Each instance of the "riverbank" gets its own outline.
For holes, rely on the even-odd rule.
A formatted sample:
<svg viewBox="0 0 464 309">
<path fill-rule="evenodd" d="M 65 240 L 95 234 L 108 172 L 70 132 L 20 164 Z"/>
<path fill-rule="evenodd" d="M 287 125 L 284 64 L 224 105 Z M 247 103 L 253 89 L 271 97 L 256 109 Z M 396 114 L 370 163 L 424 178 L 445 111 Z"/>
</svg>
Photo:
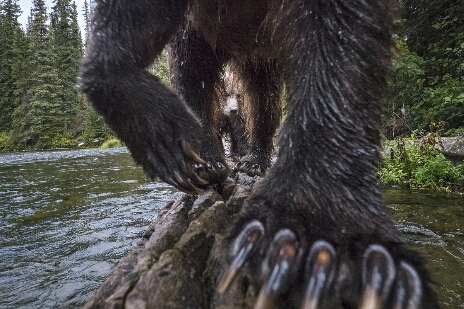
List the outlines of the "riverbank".
<svg viewBox="0 0 464 309">
<path fill-rule="evenodd" d="M 79 142 L 78 139 L 70 141 L 69 143 L 61 143 L 56 145 L 56 147 L 44 149 L 30 149 L 16 148 L 13 146 L 8 144 L 0 139 L 0 153 L 10 152 L 17 151 L 26 151 L 49 150 L 65 150 L 88 149 L 102 149 L 124 147 L 124 145 L 118 138 L 111 137 L 111 138 L 103 140 L 94 139 L 96 140 L 87 143 Z M 464 136 L 459 136 L 457 137 L 441 137 L 442 142 L 444 147 L 441 150 L 443 154 L 449 157 L 461 159 L 464 159 Z M 420 143 L 421 139 L 417 140 L 417 142 Z"/>
<path fill-rule="evenodd" d="M 418 140 L 410 139 L 400 139 L 393 141 L 385 141 L 383 144 L 383 159 L 380 164 L 379 175 L 380 182 L 384 185 L 412 189 L 427 189 L 450 192 L 460 193 L 464 192 L 464 166 L 463 162 L 464 148 L 464 138 L 448 138 L 444 139 L 430 134 Z"/>
</svg>

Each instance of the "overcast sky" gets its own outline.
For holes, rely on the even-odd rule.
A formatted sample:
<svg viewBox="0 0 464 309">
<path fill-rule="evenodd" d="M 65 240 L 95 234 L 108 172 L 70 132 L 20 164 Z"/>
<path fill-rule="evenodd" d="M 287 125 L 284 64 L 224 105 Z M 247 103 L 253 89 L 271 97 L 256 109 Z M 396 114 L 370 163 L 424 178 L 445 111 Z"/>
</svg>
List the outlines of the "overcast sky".
<svg viewBox="0 0 464 309">
<path fill-rule="evenodd" d="M 18 20 L 24 27 L 26 26 L 28 18 L 30 14 L 30 10 L 32 6 L 32 0 L 19 0 L 19 4 L 22 11 L 22 13 Z M 79 26 L 81 30 L 81 32 L 83 32 L 84 26 L 84 19 L 83 14 L 84 0 L 75 0 L 76 6 L 77 6 Z M 47 8 L 47 12 L 49 15 L 51 11 L 51 7 L 53 6 L 53 0 L 45 0 L 45 3 Z"/>
</svg>

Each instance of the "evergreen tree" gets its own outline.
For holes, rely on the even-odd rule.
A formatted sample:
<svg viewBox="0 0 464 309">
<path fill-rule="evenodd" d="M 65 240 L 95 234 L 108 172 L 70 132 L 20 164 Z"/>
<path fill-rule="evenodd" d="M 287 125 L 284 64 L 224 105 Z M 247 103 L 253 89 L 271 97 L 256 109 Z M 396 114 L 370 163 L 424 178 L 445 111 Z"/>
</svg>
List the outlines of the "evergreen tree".
<svg viewBox="0 0 464 309">
<path fill-rule="evenodd" d="M 13 45 L 16 32 L 20 27 L 17 19 L 21 12 L 16 0 L 6 0 L 1 2 L 0 45 L 0 132 L 5 132 L 10 130 L 12 126 L 12 116 L 15 106 L 14 101 L 13 88 L 14 80 L 12 76 L 13 54 Z"/>
<path fill-rule="evenodd" d="M 84 0 L 83 15 L 84 13 L 84 28 L 85 38 L 84 42 L 85 46 L 87 46 L 89 38 L 90 26 L 91 22 L 90 21 L 90 11 L 89 2 L 88 4 L 87 0 Z"/>
<path fill-rule="evenodd" d="M 56 96 L 61 106 L 63 133 L 66 135 L 73 135 L 76 131 L 76 121 L 79 110 L 77 83 L 77 78 L 79 71 L 82 54 L 82 40 L 77 20 L 77 9 L 74 1 L 66 0 L 55 0 L 51 15 L 50 37 L 51 39 L 50 43 L 52 50 L 54 68 L 59 77 L 56 86 Z"/>
<path fill-rule="evenodd" d="M 430 60 L 427 69 L 431 74 L 438 75 L 450 74 L 453 76 L 462 76 L 464 69 L 464 24 L 461 19 L 464 14 L 464 1 L 442 0 L 404 0 L 405 18 L 404 26 L 401 30 L 407 38 L 407 42 L 409 49 L 425 59 Z"/>
<path fill-rule="evenodd" d="M 28 100 L 24 100 L 15 113 L 14 129 L 16 142 L 22 144 L 26 147 L 41 148 L 49 147 L 53 136 L 61 132 L 62 128 L 61 122 L 62 116 L 61 107 L 57 99 L 57 84 L 58 76 L 56 70 L 52 67 L 53 60 L 49 42 L 49 30 L 47 24 L 47 14 L 45 4 L 43 0 L 34 0 L 33 4 L 31 20 L 28 32 L 29 48 L 28 52 L 30 56 L 29 64 L 31 69 L 30 80 L 30 89 L 25 91 L 28 93 Z M 22 121 L 18 118 L 23 117 Z"/>
<path fill-rule="evenodd" d="M 21 28 L 16 29 L 13 45 L 13 53 L 12 76 L 14 81 L 13 88 L 14 105 L 16 107 L 12 115 L 12 129 L 11 136 L 13 140 L 18 141 L 22 140 L 23 133 L 28 131 L 28 126 L 31 122 L 26 120 L 29 113 L 27 112 L 29 108 L 29 102 L 31 98 L 31 73 L 30 56 L 29 39 Z"/>
<path fill-rule="evenodd" d="M 13 105 L 18 106 L 25 100 L 26 93 L 29 88 L 30 90 L 30 83 L 31 67 L 29 62 L 30 60 L 30 56 L 29 39 L 21 28 L 17 28 L 15 32 L 12 51 L 13 55 L 12 71 L 13 87 L 13 96 L 15 101 Z"/>
</svg>

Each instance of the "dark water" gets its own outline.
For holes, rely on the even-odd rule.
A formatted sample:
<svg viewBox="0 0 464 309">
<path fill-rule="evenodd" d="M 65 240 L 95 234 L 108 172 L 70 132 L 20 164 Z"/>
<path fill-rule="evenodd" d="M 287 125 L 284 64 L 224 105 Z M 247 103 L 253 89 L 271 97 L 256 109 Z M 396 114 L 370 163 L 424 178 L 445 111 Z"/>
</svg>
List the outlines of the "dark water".
<svg viewBox="0 0 464 309">
<path fill-rule="evenodd" d="M 90 297 L 117 264 L 137 242 L 148 225 L 156 216 L 160 208 L 175 198 L 176 191 L 167 185 L 149 182 L 124 149 L 100 150 L 0 154 L 0 308 L 78 308 Z M 404 235 L 427 259 L 443 308 L 464 308 L 464 197 L 398 190 L 385 190 L 384 194 L 390 209 Z"/>
<path fill-rule="evenodd" d="M 148 225 L 156 216 L 160 208 L 173 198 L 174 189 L 164 184 L 149 182 L 140 169 L 134 165 L 128 153 L 123 149 L 28 153 L 0 155 L 0 308 L 76 308 L 80 307 L 118 263 L 137 242 Z"/>
<path fill-rule="evenodd" d="M 464 196 L 448 195 L 424 191 L 389 190 L 385 190 L 384 195 L 392 214 L 397 222 L 397 226 L 405 238 L 410 242 L 412 247 L 421 253 L 425 258 L 432 278 L 436 283 L 433 287 L 437 291 L 442 308 L 464 308 Z"/>
</svg>

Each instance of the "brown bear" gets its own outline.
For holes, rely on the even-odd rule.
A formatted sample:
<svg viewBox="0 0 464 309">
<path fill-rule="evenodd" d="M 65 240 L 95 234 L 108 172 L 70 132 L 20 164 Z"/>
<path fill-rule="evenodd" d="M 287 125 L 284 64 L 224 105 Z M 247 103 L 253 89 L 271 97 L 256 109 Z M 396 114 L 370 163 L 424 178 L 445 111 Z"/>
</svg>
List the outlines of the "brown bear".
<svg viewBox="0 0 464 309">
<path fill-rule="evenodd" d="M 420 256 L 406 246 L 385 209 L 377 183 L 377 165 L 379 161 L 381 101 L 385 92 L 393 47 L 392 32 L 393 13 L 398 4 L 391 0 L 150 0 L 97 0 L 90 41 L 81 72 L 82 89 L 111 127 L 126 144 L 135 159 L 151 177 L 158 177 L 183 191 L 194 193 L 227 177 L 228 170 L 217 128 L 217 86 L 224 66 L 228 64 L 243 83 L 244 96 L 250 99 L 248 152 L 240 161 L 241 170 L 267 170 L 265 176 L 244 206 L 230 233 L 232 264 L 217 289 L 223 294 L 238 271 L 243 270 L 261 292 L 255 307 L 308 308 L 437 308 L 437 303 Z M 145 70 L 166 45 L 170 45 L 171 91 Z M 281 98 L 284 85 L 287 93 L 286 116 L 280 132 L 276 162 L 269 168 L 273 137 L 282 115 Z"/>
</svg>

